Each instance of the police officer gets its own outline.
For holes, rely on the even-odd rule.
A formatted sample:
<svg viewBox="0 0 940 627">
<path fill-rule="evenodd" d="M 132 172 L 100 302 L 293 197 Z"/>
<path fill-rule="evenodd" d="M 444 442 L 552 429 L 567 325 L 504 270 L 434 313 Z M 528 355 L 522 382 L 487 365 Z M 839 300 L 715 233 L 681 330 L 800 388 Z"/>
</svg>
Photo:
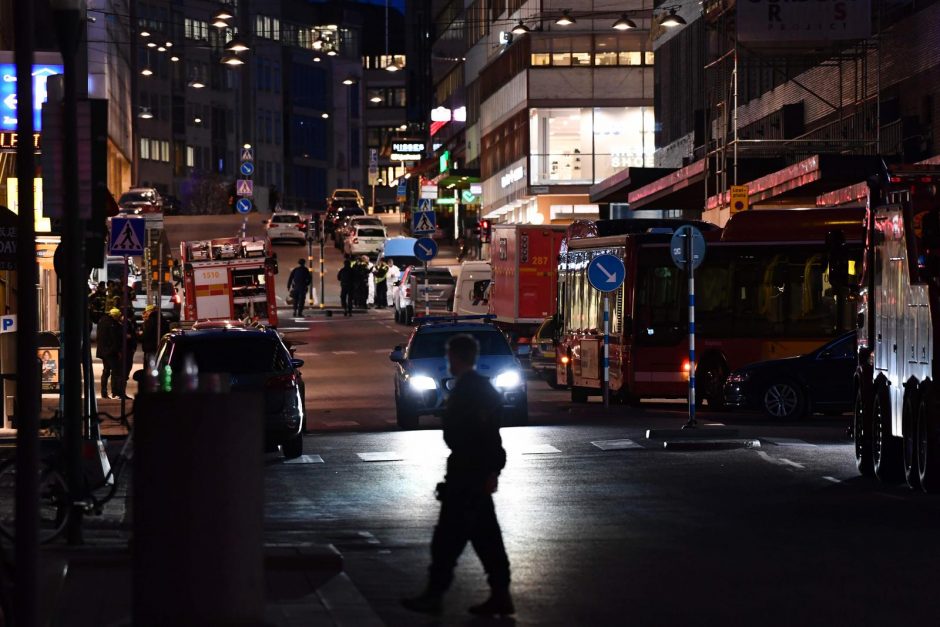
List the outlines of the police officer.
<svg viewBox="0 0 940 627">
<path fill-rule="evenodd" d="M 353 308 L 353 294 L 356 283 L 356 276 L 351 264 L 350 259 L 346 258 L 343 266 L 339 271 L 337 275 L 337 279 L 340 283 L 341 291 L 341 303 L 343 308 L 344 316 L 351 316 Z"/>
<path fill-rule="evenodd" d="M 447 350 L 450 373 L 457 379 L 448 399 L 442 422 L 444 441 L 452 451 L 447 461 L 446 481 L 438 486 L 438 498 L 441 502 L 440 516 L 431 542 L 431 562 L 427 588 L 420 596 L 401 600 L 405 607 L 417 612 L 438 613 L 441 609 L 442 596 L 451 584 L 457 560 L 468 542 L 472 544 L 486 571 L 491 594 L 485 602 L 468 608 L 470 613 L 485 616 L 514 614 L 514 607 L 510 592 L 510 568 L 491 496 L 497 489 L 499 473 L 505 465 L 506 457 L 499 432 L 501 397 L 486 378 L 477 373 L 474 368 L 479 349 L 477 341 L 471 335 L 459 334 L 449 340 Z"/>
<path fill-rule="evenodd" d="M 374 301 L 377 309 L 385 309 L 387 306 L 387 299 L 388 285 L 387 280 L 389 271 L 389 267 L 384 258 L 380 258 L 377 263 L 373 272 L 375 287 L 375 294 Z"/>
<path fill-rule="evenodd" d="M 292 271 L 289 277 L 287 286 L 293 301 L 294 317 L 302 317 L 308 288 L 312 280 L 311 273 L 305 266 L 306 260 L 300 257 L 297 265 Z"/>
</svg>

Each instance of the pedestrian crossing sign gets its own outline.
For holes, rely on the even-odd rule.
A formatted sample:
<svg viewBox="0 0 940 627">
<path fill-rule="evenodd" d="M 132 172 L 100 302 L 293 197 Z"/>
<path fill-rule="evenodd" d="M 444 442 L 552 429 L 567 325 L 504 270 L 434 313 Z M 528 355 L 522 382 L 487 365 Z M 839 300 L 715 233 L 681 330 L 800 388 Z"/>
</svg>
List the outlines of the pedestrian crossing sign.
<svg viewBox="0 0 940 627">
<path fill-rule="evenodd" d="M 236 182 L 236 192 L 237 196 L 251 198 L 253 195 L 253 181 L 249 179 L 238 179 Z"/>
<path fill-rule="evenodd" d="M 433 233 L 436 229 L 436 216 L 434 211 L 416 211 L 412 217 L 412 233 L 416 234 L 427 233 Z"/>
<path fill-rule="evenodd" d="M 145 219 L 141 218 L 120 217 L 112 217 L 109 244 L 109 254 L 117 256 L 139 256 L 143 255 L 145 239 Z"/>
</svg>

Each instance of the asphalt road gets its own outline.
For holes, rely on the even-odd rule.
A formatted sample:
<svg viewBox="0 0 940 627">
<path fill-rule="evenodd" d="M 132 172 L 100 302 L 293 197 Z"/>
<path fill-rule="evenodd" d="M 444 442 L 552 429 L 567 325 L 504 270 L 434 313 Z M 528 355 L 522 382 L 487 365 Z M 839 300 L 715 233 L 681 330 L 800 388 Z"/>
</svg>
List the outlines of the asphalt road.
<svg viewBox="0 0 940 627">
<path fill-rule="evenodd" d="M 886 487 L 857 475 L 845 429 L 849 417 L 814 417 L 795 423 L 777 422 L 749 413 L 705 413 L 702 429 L 736 428 L 739 436 L 757 442 L 750 447 L 713 450 L 673 450 L 644 436 L 648 428 L 679 428 L 685 421 L 685 405 L 678 402 L 646 402 L 636 407 L 571 404 L 566 393 L 529 380 L 531 426 L 502 429 L 509 460 L 495 499 L 512 565 L 517 616 L 503 625 L 844 625 L 935 624 L 940 616 L 940 597 L 935 591 L 940 500 L 899 487 Z M 269 540 L 330 542 L 343 552 L 346 572 L 387 625 L 474 625 L 465 608 L 486 596 L 484 573 L 470 550 L 464 555 L 443 616 L 434 620 L 405 611 L 397 601 L 422 589 L 437 506 L 431 493 L 443 474 L 446 450 L 434 419 L 426 419 L 419 430 L 402 432 L 394 424 L 392 369 L 386 353 L 409 332 L 393 322 L 391 313 L 369 311 L 348 319 L 315 313 L 303 319 L 285 318 L 281 330 L 304 343 L 298 350 L 307 387 L 308 429 L 304 457 L 289 463 L 272 454 L 266 461 L 266 529 Z M 296 256 L 301 247 L 277 246 L 282 261 Z M 327 284 L 340 257 L 329 247 Z"/>
</svg>

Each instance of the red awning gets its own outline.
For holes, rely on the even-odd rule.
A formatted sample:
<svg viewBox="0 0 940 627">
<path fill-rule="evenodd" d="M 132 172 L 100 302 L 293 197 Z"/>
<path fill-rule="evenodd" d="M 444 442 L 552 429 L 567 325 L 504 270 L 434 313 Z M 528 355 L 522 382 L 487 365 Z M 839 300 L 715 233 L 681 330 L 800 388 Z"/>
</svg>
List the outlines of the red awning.
<svg viewBox="0 0 940 627">
<path fill-rule="evenodd" d="M 702 203 L 706 170 L 704 160 L 700 160 L 674 171 L 628 193 L 628 198 L 631 209 L 641 209 L 696 208 L 696 204 L 700 207 Z"/>
<path fill-rule="evenodd" d="M 627 203 L 629 192 L 634 189 L 646 185 L 675 171 L 673 168 L 648 168 L 639 167 L 624 169 L 596 184 L 589 187 L 590 203 Z"/>
<path fill-rule="evenodd" d="M 868 187 L 866 182 L 860 182 L 836 189 L 831 191 L 817 196 L 816 201 L 816 207 L 826 207 L 850 204 L 861 202 L 866 200 L 868 192 Z M 938 155 L 916 163 L 918 165 L 940 165 L 940 155 Z"/>
</svg>

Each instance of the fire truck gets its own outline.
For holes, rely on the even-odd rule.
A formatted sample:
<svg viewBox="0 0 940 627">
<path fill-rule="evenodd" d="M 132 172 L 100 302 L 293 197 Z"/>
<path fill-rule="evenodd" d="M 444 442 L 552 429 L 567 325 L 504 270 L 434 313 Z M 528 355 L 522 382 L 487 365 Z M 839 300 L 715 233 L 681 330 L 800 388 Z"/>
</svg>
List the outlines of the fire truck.
<svg viewBox="0 0 940 627">
<path fill-rule="evenodd" d="M 560 245 L 565 236 L 566 227 L 561 225 L 506 225 L 492 225 L 491 238 L 491 253 L 492 281 L 489 294 L 489 313 L 495 316 L 495 324 L 508 334 L 518 355 L 525 358 L 528 354 L 528 341 L 540 324 L 557 312 L 557 261 Z"/>
<path fill-rule="evenodd" d="M 937 342 L 940 336 L 934 332 L 940 321 L 940 165 L 888 166 L 867 181 L 868 197 L 866 244 L 858 305 L 858 359 L 854 386 L 856 395 L 853 429 L 857 467 L 862 474 L 873 474 L 886 483 L 904 481 L 927 492 L 940 492 L 940 391 L 938 387 Z"/>
<path fill-rule="evenodd" d="M 278 325 L 275 276 L 278 270 L 276 255 L 272 254 L 270 242 L 265 238 L 252 237 L 246 238 L 231 237 L 208 240 L 184 241 L 180 244 L 183 267 L 184 297 L 183 317 L 188 321 L 220 319 L 251 319 L 274 327 Z"/>
</svg>

